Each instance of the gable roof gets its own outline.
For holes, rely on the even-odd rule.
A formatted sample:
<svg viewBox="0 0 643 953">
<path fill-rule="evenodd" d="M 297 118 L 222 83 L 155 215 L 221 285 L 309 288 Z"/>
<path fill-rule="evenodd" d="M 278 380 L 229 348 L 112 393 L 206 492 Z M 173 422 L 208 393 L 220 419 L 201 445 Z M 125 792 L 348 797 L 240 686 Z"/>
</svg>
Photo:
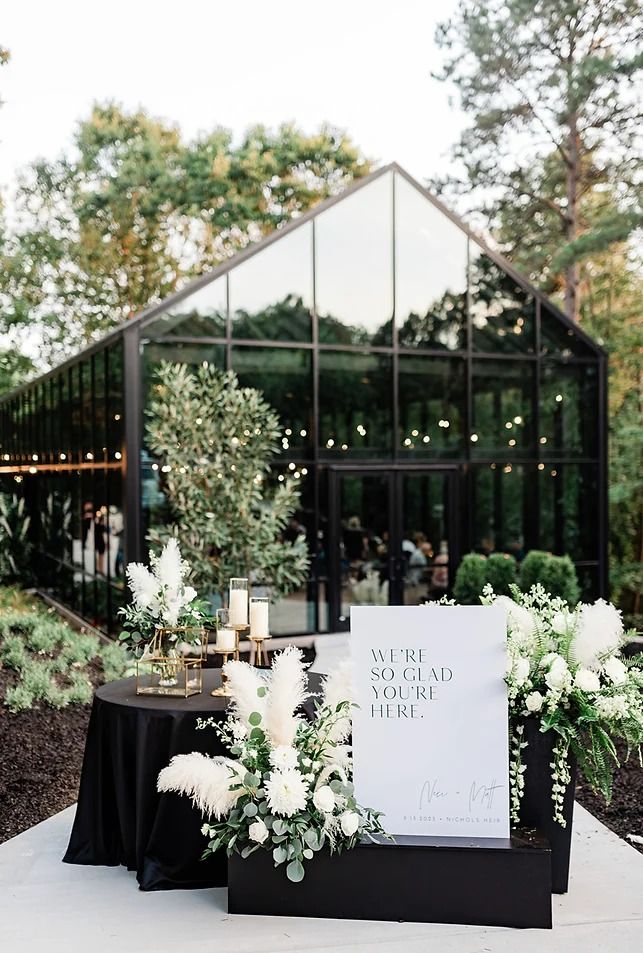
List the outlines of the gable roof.
<svg viewBox="0 0 643 953">
<path fill-rule="evenodd" d="M 598 356 L 606 355 L 606 351 L 580 327 L 570 319 L 542 292 L 532 284 L 501 254 L 493 249 L 437 198 L 396 162 L 391 162 L 355 182 L 339 193 L 324 200 L 302 214 L 236 254 L 207 273 L 190 281 L 178 291 L 151 305 L 135 316 L 126 320 L 100 338 L 49 371 L 29 382 L 16 388 L 0 398 L 0 403 L 38 381 L 42 380 L 100 349 L 119 336 L 134 329 L 142 330 L 157 317 L 174 305 L 231 271 L 269 246 L 317 217 L 336 204 L 343 201 L 376 180 L 390 172 L 396 172 L 457 227 L 518 284 L 546 306 L 548 310 L 566 329 L 570 330 Z"/>
</svg>

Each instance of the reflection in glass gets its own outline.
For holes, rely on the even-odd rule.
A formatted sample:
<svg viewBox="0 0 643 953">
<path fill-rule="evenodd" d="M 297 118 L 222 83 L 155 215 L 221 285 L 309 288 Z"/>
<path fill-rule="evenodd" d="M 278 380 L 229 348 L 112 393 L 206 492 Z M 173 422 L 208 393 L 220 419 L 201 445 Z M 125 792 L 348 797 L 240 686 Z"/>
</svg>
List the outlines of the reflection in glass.
<svg viewBox="0 0 643 953">
<path fill-rule="evenodd" d="M 473 362 L 473 410 L 472 431 L 470 435 L 472 456 L 486 456 L 490 454 L 500 454 L 510 460 L 518 455 L 534 452 L 532 400 L 535 366 L 528 362 L 522 362 L 518 365 L 505 361 L 478 360 Z"/>
<path fill-rule="evenodd" d="M 324 456 L 390 456 L 392 439 L 392 363 L 389 355 L 328 351 L 321 351 L 319 355 L 319 423 L 318 444 Z"/>
<path fill-rule="evenodd" d="M 389 601 L 389 550 L 390 538 L 389 515 L 389 482 L 387 474 L 377 475 L 345 475 L 340 478 L 340 514 L 339 557 L 337 564 L 340 577 L 336 582 L 340 593 L 339 606 L 339 622 L 348 622 L 351 605 L 387 605 Z"/>
<path fill-rule="evenodd" d="M 465 384 L 465 360 L 457 358 L 443 358 L 401 355 L 399 359 L 399 427 L 398 448 L 404 456 L 446 456 L 455 454 L 464 447 Z"/>
<path fill-rule="evenodd" d="M 153 340 L 163 337 L 226 337 L 227 294 L 226 287 L 226 275 L 204 285 L 199 289 L 176 303 L 169 306 L 167 310 L 152 321 L 143 331 L 144 336 Z"/>
<path fill-rule="evenodd" d="M 278 464 L 271 469 L 270 480 L 271 486 L 284 481 L 287 475 L 294 479 L 301 495 L 299 505 L 288 524 L 282 531 L 281 538 L 289 544 L 302 537 L 306 539 L 310 561 L 310 579 L 305 581 L 298 589 L 274 603 L 270 609 L 270 634 L 278 636 L 317 632 L 316 605 L 315 552 L 316 548 L 315 531 L 315 505 L 314 476 L 307 466 L 298 465 L 294 470 Z M 268 595 L 268 592 L 254 586 L 252 596 Z"/>
<path fill-rule="evenodd" d="M 403 475 L 402 482 L 403 535 L 401 542 L 402 591 L 402 605 L 417 605 L 429 600 L 439 599 L 446 593 L 449 583 L 448 495 L 448 477 L 443 473 L 411 473 Z"/>
<path fill-rule="evenodd" d="M 312 263 L 312 224 L 305 224 L 239 265 L 229 273 L 229 290 L 233 337 L 240 339 L 277 340 L 284 341 L 310 341 L 312 337 L 311 315 L 313 290 Z"/>
<path fill-rule="evenodd" d="M 540 311 L 541 335 L 541 353 L 545 355 L 552 355 L 562 359 L 574 356 L 585 357 L 596 357 L 596 352 L 591 348 L 570 328 L 551 311 L 543 302 Z"/>
<path fill-rule="evenodd" d="M 566 364 L 542 363 L 541 368 L 540 399 L 540 436 L 541 454 L 548 456 L 596 456 L 598 452 L 597 441 L 597 423 L 599 411 L 598 398 L 598 381 L 597 364 Z"/>
<path fill-rule="evenodd" d="M 395 311 L 399 345 L 405 347 L 443 348 L 449 350 L 466 348 L 467 302 L 467 235 L 400 175 L 395 176 L 395 263 L 396 271 L 395 294 Z"/>
<path fill-rule="evenodd" d="M 261 390 L 266 400 L 279 414 L 281 425 L 281 449 L 286 456 L 302 454 L 309 457 L 314 445 L 314 424 L 312 412 L 313 387 L 312 380 L 312 355 L 311 351 L 286 348 L 234 347 L 232 353 L 232 368 L 237 374 L 241 385 Z"/>
<path fill-rule="evenodd" d="M 316 284 L 315 289 L 320 343 L 391 346 L 392 340 L 393 288 L 392 178 L 390 173 L 381 177 L 320 214 L 315 223 Z"/>
<path fill-rule="evenodd" d="M 540 523 L 541 547 L 560 555 L 568 555 L 575 561 L 593 561 L 598 559 L 598 516 L 596 503 L 597 499 L 598 473 L 596 465 L 562 464 L 550 461 L 539 465 L 541 519 Z"/>
<path fill-rule="evenodd" d="M 471 241 L 470 246 L 471 261 L 470 266 L 470 301 L 473 349 L 478 351 L 511 353 L 534 351 L 535 316 L 535 306 L 533 297 L 515 282 L 513 278 L 482 252 Z"/>
<path fill-rule="evenodd" d="M 486 555 L 495 552 L 507 552 L 521 560 L 527 548 L 531 548 L 533 509 L 533 495 L 530 489 L 530 481 L 525 467 L 510 463 L 494 463 L 472 467 L 472 496 L 473 550 Z"/>
</svg>

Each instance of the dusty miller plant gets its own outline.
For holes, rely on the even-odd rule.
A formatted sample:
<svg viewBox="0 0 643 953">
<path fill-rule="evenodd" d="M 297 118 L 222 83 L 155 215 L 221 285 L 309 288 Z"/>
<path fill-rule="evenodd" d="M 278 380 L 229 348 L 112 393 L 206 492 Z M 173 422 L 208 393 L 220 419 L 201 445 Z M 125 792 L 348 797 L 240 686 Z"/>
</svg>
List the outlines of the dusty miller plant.
<svg viewBox="0 0 643 953">
<path fill-rule="evenodd" d="M 269 479 L 271 464 L 279 452 L 277 442 L 281 435 L 279 418 L 257 389 L 241 387 L 235 374 L 204 365 L 195 370 L 180 364 L 163 363 L 158 371 L 149 408 L 147 430 L 149 447 L 162 463 L 167 495 L 173 515 L 169 525 L 152 529 L 147 539 L 157 548 L 173 535 L 179 539 L 183 554 L 192 567 L 192 582 L 202 592 L 223 593 L 231 576 L 243 576 L 270 587 L 273 596 L 284 595 L 300 586 L 306 577 L 308 565 L 307 547 L 303 536 L 290 543 L 280 537 L 296 509 L 300 497 L 293 480 L 287 479 L 273 488 Z"/>
</svg>

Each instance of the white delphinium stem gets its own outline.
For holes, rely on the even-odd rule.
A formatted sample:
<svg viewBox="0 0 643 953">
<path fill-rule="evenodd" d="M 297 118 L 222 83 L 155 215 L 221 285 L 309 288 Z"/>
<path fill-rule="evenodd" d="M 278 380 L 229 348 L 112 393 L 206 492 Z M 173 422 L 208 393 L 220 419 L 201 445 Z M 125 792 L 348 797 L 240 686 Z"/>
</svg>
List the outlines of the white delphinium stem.
<svg viewBox="0 0 643 953">
<path fill-rule="evenodd" d="M 566 827 L 567 823 L 563 813 L 565 792 L 571 780 L 571 774 L 569 762 L 569 747 L 563 738 L 559 738 L 553 748 L 553 760 L 550 764 L 552 771 L 552 789 L 553 817 L 562 827 Z"/>
<path fill-rule="evenodd" d="M 525 785 L 524 775 L 527 767 L 522 763 L 522 750 L 527 747 L 527 742 L 523 741 L 524 725 L 518 724 L 514 728 L 511 738 L 509 775 L 510 779 L 511 819 L 514 824 L 519 823 L 519 812 Z"/>
<path fill-rule="evenodd" d="M 265 689 L 267 684 L 265 677 L 260 671 L 245 662 L 230 660 L 225 664 L 223 671 L 228 679 L 228 685 L 231 695 L 229 706 L 229 712 L 245 725 L 249 725 L 249 716 L 254 712 L 258 712 L 262 717 L 262 723 L 265 719 L 267 698 L 264 692 L 259 693 L 259 689 Z"/>
<path fill-rule="evenodd" d="M 300 719 L 295 713 L 308 696 L 306 692 L 306 673 L 302 661 L 301 650 L 293 646 L 289 646 L 273 658 L 272 671 L 267 699 L 265 718 L 263 726 L 273 747 L 282 746 L 292 746 Z"/>
<path fill-rule="evenodd" d="M 190 796 L 195 806 L 205 815 L 213 817 L 218 820 L 227 815 L 243 792 L 241 787 L 236 790 L 230 790 L 231 786 L 239 784 L 245 776 L 245 768 L 237 762 L 223 757 L 211 758 L 197 752 L 173 757 L 169 765 L 160 772 L 157 783 L 157 791 L 162 792 L 172 791 Z"/>
</svg>

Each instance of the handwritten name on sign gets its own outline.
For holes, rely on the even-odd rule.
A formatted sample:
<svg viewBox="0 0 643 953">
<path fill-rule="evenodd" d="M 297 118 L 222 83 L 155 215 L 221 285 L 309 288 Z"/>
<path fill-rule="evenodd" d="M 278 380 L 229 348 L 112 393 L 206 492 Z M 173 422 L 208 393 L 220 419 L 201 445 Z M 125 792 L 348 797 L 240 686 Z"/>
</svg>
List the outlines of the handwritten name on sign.
<svg viewBox="0 0 643 953">
<path fill-rule="evenodd" d="M 506 615 L 500 607 L 449 607 L 432 605 L 415 607 L 354 607 L 351 611 L 351 648 L 358 708 L 353 716 L 353 743 L 356 793 L 361 802 L 384 812 L 384 825 L 390 833 L 432 836 L 509 837 L 509 806 L 506 669 Z"/>
</svg>

